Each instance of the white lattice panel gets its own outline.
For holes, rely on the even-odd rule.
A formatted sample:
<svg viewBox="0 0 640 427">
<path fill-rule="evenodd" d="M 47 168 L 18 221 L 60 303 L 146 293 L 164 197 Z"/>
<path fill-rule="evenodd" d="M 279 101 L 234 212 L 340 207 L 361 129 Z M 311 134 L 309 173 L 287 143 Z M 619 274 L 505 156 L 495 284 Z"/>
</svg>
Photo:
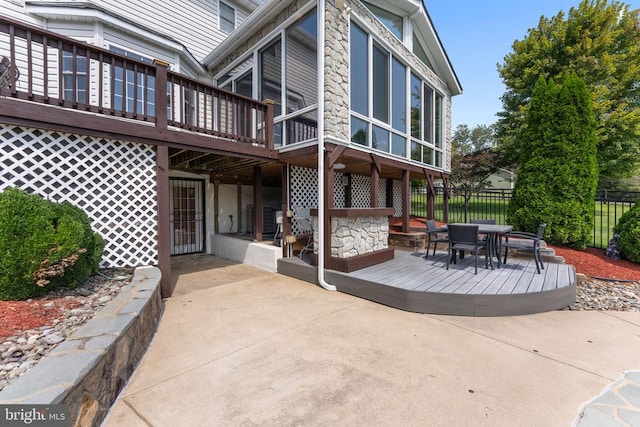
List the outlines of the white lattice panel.
<svg viewBox="0 0 640 427">
<path fill-rule="evenodd" d="M 352 175 L 351 197 L 352 207 L 355 208 L 370 208 L 370 184 L 371 180 L 369 176 L 357 175 Z"/>
<path fill-rule="evenodd" d="M 402 216 L 402 180 L 393 180 L 393 206 L 395 210 L 395 216 Z"/>
<path fill-rule="evenodd" d="M 306 208 L 317 207 L 318 205 L 318 196 L 317 192 L 318 186 L 317 170 L 292 166 L 291 171 L 291 182 L 290 186 L 291 190 L 291 207 L 293 208 L 297 206 Z M 294 235 L 298 235 L 302 234 L 295 221 L 292 222 L 292 232 Z"/>
<path fill-rule="evenodd" d="M 93 229 L 105 239 L 105 250 L 101 263 L 102 267 L 132 266 L 157 264 L 157 235 L 155 161 L 155 150 L 149 146 L 112 140 L 0 124 L 0 191 L 8 187 L 16 187 L 42 196 L 54 201 L 67 201 L 83 209 L 91 220 Z"/>
<path fill-rule="evenodd" d="M 333 196 L 334 202 L 334 207 L 339 208 L 344 208 L 346 199 L 345 191 L 345 187 L 342 181 L 346 174 L 339 172 L 334 172 L 334 192 Z"/>
<path fill-rule="evenodd" d="M 378 207 L 386 207 L 387 186 L 387 180 L 380 177 L 379 181 L 378 202 Z"/>
</svg>

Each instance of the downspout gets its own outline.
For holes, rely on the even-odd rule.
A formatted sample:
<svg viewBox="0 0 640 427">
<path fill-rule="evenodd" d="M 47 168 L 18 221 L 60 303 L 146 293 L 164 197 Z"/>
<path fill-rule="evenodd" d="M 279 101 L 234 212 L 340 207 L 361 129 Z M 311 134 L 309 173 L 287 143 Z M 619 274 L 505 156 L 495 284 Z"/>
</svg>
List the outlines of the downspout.
<svg viewBox="0 0 640 427">
<path fill-rule="evenodd" d="M 318 68 L 318 143 L 317 165 L 318 185 L 318 224 L 317 228 L 318 236 L 318 250 L 317 257 L 318 263 L 317 274 L 317 279 L 320 286 L 327 290 L 336 291 L 336 287 L 326 282 L 324 276 L 324 247 L 325 243 L 324 234 L 325 216 L 326 216 L 324 200 L 325 194 L 324 172 L 325 164 L 324 153 L 325 149 L 324 138 L 324 118 L 325 98 L 324 94 L 325 72 L 325 0 L 318 0 L 318 37 L 319 43 L 317 56 Z"/>
</svg>

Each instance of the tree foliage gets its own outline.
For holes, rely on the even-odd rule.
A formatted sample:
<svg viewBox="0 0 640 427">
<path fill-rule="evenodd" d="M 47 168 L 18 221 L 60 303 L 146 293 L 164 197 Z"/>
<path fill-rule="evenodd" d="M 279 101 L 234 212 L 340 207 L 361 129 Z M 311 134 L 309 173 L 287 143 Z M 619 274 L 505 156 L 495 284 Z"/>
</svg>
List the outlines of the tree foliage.
<svg viewBox="0 0 640 427">
<path fill-rule="evenodd" d="M 525 119 L 537 79 L 541 77 L 559 82 L 564 72 L 573 72 L 583 79 L 590 93 L 597 126 L 598 167 L 601 178 L 614 178 L 633 175 L 640 163 L 640 10 L 630 10 L 628 5 L 618 1 L 596 0 L 583 0 L 577 8 L 571 8 L 567 16 L 562 12 L 551 18 L 541 17 L 537 27 L 530 29 L 523 40 L 516 40 L 513 44 L 513 52 L 504 57 L 504 64 L 498 64 L 498 71 L 507 89 L 502 98 L 503 108 L 496 128 L 501 152 L 507 163 L 518 163 L 520 154 L 519 137 L 525 130 Z"/>
<path fill-rule="evenodd" d="M 488 185 L 488 177 L 498 169 L 496 159 L 496 153 L 494 149 L 494 141 L 493 130 L 490 126 L 480 125 L 471 129 L 466 125 L 462 124 L 457 127 L 452 138 L 452 153 L 451 162 L 452 166 L 451 179 L 452 185 L 466 187 L 483 187 Z"/>
<path fill-rule="evenodd" d="M 507 213 L 507 219 L 517 229 L 534 232 L 540 223 L 547 223 L 545 238 L 550 243 L 584 249 L 591 233 L 594 208 L 594 199 L 598 176 L 596 157 L 596 146 L 595 123 L 590 96 L 583 81 L 572 72 L 564 76 L 561 84 L 556 84 L 553 79 L 539 78 L 534 91 L 526 117 L 526 127 L 518 141 L 521 147 L 520 165 L 513 194 Z"/>
</svg>

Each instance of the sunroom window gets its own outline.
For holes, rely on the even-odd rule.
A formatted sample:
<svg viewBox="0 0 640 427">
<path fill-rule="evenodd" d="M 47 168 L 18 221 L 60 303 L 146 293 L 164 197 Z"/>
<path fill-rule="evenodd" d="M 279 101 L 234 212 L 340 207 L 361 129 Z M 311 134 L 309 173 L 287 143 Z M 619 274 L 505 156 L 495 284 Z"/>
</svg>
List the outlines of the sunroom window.
<svg viewBox="0 0 640 427">
<path fill-rule="evenodd" d="M 403 17 L 390 12 L 386 10 L 369 3 L 363 1 L 363 3 L 376 17 L 384 26 L 395 35 L 398 39 L 403 40 Z"/>
<path fill-rule="evenodd" d="M 369 147 L 386 153 L 429 165 L 442 166 L 442 122 L 443 118 L 442 111 L 443 97 L 422 79 L 418 73 L 405 64 L 400 56 L 396 56 L 352 21 L 350 31 L 351 142 Z"/>
</svg>

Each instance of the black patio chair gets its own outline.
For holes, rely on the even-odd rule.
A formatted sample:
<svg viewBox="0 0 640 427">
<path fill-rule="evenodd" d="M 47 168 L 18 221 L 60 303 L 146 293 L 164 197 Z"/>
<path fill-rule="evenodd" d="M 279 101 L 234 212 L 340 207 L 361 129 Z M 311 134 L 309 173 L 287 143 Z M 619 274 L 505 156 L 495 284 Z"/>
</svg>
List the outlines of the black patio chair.
<svg viewBox="0 0 640 427">
<path fill-rule="evenodd" d="M 436 224 L 435 220 L 426 220 L 427 236 L 427 246 L 424 258 L 427 259 L 431 243 L 434 245 L 433 256 L 435 256 L 436 249 L 438 243 L 448 243 L 447 231 L 439 230 Z"/>
<path fill-rule="evenodd" d="M 479 226 L 476 224 L 448 224 L 448 230 L 449 242 L 446 268 L 449 269 L 449 265 L 451 258 L 456 263 L 455 251 L 468 251 L 474 253 L 475 257 L 475 274 L 477 274 L 478 264 L 478 257 L 480 249 L 485 248 L 486 250 L 486 244 L 480 240 L 478 234 Z M 485 250 L 485 268 L 488 268 L 488 251 Z"/>
<path fill-rule="evenodd" d="M 470 219 L 469 223 L 472 224 L 484 224 L 495 225 L 497 220 L 493 219 Z M 481 241 L 485 241 L 487 237 L 483 235 L 480 237 Z"/>
<path fill-rule="evenodd" d="M 506 264 L 508 251 L 511 248 L 523 251 L 532 251 L 535 259 L 537 273 L 540 274 L 542 269 L 544 269 L 542 258 L 540 254 L 540 244 L 542 240 L 544 231 L 547 225 L 543 223 L 539 225 L 536 233 L 522 232 L 517 231 L 508 233 L 505 236 L 505 242 L 501 243 L 504 250 L 503 264 Z M 518 240 L 509 241 L 509 238 L 513 238 Z"/>
</svg>

